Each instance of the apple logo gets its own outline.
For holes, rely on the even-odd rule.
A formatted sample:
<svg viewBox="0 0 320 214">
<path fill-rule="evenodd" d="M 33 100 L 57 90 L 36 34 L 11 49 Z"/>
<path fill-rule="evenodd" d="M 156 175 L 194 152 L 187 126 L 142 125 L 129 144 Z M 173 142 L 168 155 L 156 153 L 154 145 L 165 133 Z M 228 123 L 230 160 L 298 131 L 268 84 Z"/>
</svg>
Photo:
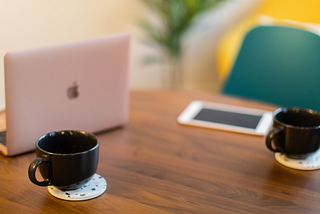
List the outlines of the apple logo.
<svg viewBox="0 0 320 214">
<path fill-rule="evenodd" d="M 67 91 L 67 95 L 69 99 L 76 99 L 79 95 L 78 89 L 79 87 L 75 81 L 74 84 L 70 87 L 69 87 Z"/>
</svg>

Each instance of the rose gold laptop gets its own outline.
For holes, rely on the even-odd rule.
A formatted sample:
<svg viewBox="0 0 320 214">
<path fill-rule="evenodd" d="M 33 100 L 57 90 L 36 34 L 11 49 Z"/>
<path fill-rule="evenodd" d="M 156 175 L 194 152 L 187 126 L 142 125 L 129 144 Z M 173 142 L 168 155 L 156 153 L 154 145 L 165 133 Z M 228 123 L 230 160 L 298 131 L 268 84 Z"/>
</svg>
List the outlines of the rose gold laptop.
<svg viewBox="0 0 320 214">
<path fill-rule="evenodd" d="M 42 135 L 52 131 L 69 129 L 86 131 L 96 133 L 123 125 L 127 122 L 128 118 L 129 97 L 128 86 L 129 48 L 129 35 L 124 34 L 77 42 L 33 49 L 10 52 L 4 56 L 5 70 L 6 106 L 6 137 L 2 135 L 3 140 L 0 144 L 0 149 L 3 154 L 12 156 L 35 150 L 35 141 Z"/>
</svg>

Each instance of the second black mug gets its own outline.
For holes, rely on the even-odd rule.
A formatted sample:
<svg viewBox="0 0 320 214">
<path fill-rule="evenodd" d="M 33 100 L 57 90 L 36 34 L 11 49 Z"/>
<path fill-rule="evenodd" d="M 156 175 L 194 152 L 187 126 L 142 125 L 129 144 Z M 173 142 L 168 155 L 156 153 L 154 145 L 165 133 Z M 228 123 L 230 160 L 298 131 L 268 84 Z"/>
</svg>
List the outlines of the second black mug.
<svg viewBox="0 0 320 214">
<path fill-rule="evenodd" d="M 273 122 L 273 128 L 269 132 L 266 138 L 266 145 L 268 149 L 274 152 L 280 152 L 284 154 L 288 157 L 295 159 L 303 159 L 315 152 L 319 149 L 320 145 L 320 114 L 317 112 L 309 109 L 295 108 L 280 108 L 273 112 L 274 121 Z"/>
</svg>

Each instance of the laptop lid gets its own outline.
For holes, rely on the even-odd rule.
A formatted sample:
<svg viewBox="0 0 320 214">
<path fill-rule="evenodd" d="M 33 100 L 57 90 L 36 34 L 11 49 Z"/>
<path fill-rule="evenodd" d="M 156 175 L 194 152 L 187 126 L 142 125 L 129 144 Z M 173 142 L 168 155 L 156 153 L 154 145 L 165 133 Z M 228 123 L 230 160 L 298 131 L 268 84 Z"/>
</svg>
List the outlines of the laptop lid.
<svg viewBox="0 0 320 214">
<path fill-rule="evenodd" d="M 83 41 L 19 51 L 8 52 L 4 57 L 5 71 L 6 103 L 6 142 L 7 149 L 6 154 L 10 156 L 19 154 L 34 150 L 36 140 L 42 135 L 52 131 L 72 129 L 77 130 L 82 130 L 95 133 L 123 125 L 127 122 L 128 118 L 129 97 L 128 90 L 129 48 L 129 35 L 125 34 L 117 35 Z"/>
</svg>

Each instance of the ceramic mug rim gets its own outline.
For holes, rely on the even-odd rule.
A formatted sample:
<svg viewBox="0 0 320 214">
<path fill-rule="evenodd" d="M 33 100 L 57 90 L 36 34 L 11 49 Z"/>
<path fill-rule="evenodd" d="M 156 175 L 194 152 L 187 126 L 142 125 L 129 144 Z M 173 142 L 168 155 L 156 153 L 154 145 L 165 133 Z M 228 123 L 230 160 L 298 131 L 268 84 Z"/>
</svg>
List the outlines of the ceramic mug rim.
<svg viewBox="0 0 320 214">
<path fill-rule="evenodd" d="M 95 135 L 91 133 L 85 131 L 73 130 L 62 130 L 60 131 L 55 131 L 47 133 L 43 135 L 37 140 L 36 144 L 36 148 L 48 155 L 55 156 L 72 156 L 85 154 L 90 152 L 93 151 L 99 147 L 99 138 Z M 53 137 L 58 135 L 56 134 L 62 135 L 66 134 L 70 134 L 71 133 L 78 133 L 86 135 L 94 138 L 96 142 L 95 146 L 87 150 L 79 152 L 70 153 L 66 154 L 62 153 L 51 152 L 44 149 L 39 146 L 40 141 L 48 137 Z"/>
<path fill-rule="evenodd" d="M 278 114 L 282 112 L 283 113 L 285 113 L 289 111 L 298 112 L 304 112 L 309 113 L 313 115 L 318 115 L 320 118 L 320 113 L 311 109 L 295 107 L 283 107 L 276 109 L 273 113 L 273 117 L 275 121 L 285 127 L 291 128 L 292 129 L 309 130 L 313 130 L 320 129 L 320 119 L 319 121 L 319 125 L 315 126 L 297 126 L 293 125 L 280 121 L 277 117 Z"/>
</svg>

